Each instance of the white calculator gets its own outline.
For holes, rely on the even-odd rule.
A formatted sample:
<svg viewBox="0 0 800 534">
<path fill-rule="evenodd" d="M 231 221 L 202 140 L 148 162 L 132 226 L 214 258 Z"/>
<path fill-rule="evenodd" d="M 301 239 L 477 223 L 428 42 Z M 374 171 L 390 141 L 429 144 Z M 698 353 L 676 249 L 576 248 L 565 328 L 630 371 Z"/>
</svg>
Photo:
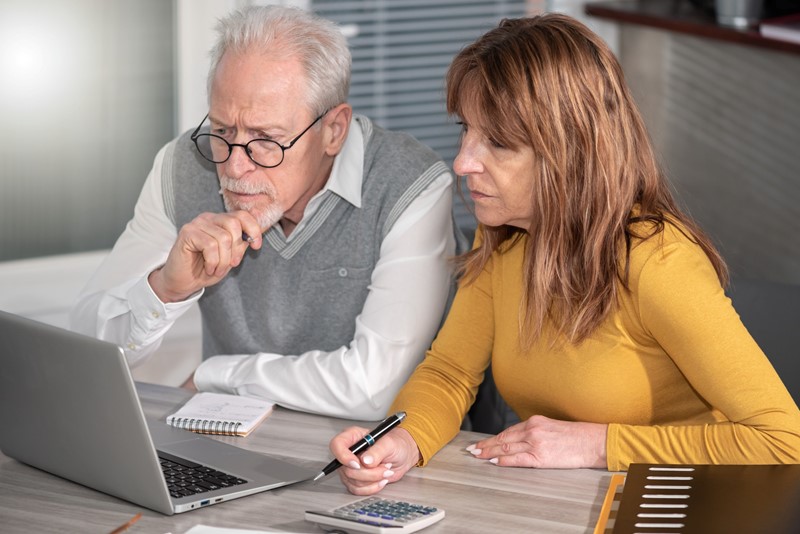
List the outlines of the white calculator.
<svg viewBox="0 0 800 534">
<path fill-rule="evenodd" d="M 321 511 L 305 511 L 305 519 L 315 523 L 324 530 L 337 533 L 362 532 L 377 534 L 396 533 L 411 533 L 436 523 L 445 517 L 444 510 L 431 506 L 403 501 L 393 500 L 377 497 L 368 497 L 331 510 Z"/>
</svg>

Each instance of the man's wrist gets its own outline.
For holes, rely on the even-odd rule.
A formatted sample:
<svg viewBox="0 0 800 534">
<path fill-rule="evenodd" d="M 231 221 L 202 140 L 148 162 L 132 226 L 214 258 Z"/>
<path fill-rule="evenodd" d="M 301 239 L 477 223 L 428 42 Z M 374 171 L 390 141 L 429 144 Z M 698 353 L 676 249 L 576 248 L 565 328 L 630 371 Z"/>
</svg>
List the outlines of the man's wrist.
<svg viewBox="0 0 800 534">
<path fill-rule="evenodd" d="M 185 301 L 191 294 L 187 295 L 179 295 L 169 291 L 164 282 L 163 267 L 165 266 L 162 265 L 151 272 L 147 278 L 148 284 L 153 292 L 160 301 L 165 304 L 170 303 Z"/>
</svg>

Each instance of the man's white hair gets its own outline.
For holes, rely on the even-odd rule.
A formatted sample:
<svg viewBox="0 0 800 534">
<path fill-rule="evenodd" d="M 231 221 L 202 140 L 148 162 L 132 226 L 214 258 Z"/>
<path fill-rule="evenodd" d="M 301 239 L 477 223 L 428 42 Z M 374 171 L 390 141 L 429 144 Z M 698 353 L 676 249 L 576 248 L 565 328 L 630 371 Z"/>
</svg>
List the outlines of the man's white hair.
<svg viewBox="0 0 800 534">
<path fill-rule="evenodd" d="M 299 59 L 306 73 L 308 90 L 305 96 L 306 103 L 316 116 L 331 108 L 346 101 L 349 93 L 352 58 L 346 39 L 335 23 L 300 8 L 273 6 L 250 6 L 231 13 L 219 21 L 217 27 L 218 39 L 211 51 L 211 63 L 207 80 L 209 100 L 218 65 L 225 53 L 259 52 L 277 58 L 291 57 Z"/>
</svg>

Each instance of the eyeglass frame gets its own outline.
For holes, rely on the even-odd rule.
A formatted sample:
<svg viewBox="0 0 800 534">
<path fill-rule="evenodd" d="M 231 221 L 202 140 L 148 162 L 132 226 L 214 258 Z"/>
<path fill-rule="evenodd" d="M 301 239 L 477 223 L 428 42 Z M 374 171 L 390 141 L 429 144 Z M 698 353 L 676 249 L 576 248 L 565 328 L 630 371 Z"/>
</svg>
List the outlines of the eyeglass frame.
<svg viewBox="0 0 800 534">
<path fill-rule="evenodd" d="M 225 139 L 218 135 L 210 133 L 199 133 L 202 126 L 209 116 L 208 112 L 189 138 L 194 142 L 199 154 L 206 160 L 216 164 L 221 164 L 227 162 L 230 158 L 233 152 L 234 147 L 241 147 L 252 162 L 262 168 L 274 168 L 282 164 L 285 158 L 285 152 L 294 146 L 297 141 L 330 111 L 330 108 L 317 117 L 314 121 L 289 142 L 287 145 L 283 145 L 272 139 L 258 138 L 252 139 L 245 144 L 237 143 L 230 143 Z M 274 165 L 264 165 L 258 162 L 252 157 L 248 146 L 252 143 L 257 141 L 268 142 L 273 143 L 281 149 L 281 158 L 279 162 Z M 214 137 L 224 142 L 228 147 L 228 156 L 221 161 L 215 161 L 205 156 L 198 143 L 198 138 L 201 136 Z"/>
</svg>

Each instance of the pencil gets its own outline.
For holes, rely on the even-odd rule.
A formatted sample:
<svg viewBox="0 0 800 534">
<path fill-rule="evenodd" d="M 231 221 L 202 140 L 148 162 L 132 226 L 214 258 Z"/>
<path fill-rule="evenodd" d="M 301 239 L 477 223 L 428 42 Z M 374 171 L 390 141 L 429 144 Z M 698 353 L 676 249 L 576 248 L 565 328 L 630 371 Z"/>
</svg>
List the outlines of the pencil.
<svg viewBox="0 0 800 534">
<path fill-rule="evenodd" d="M 140 512 L 127 522 L 119 527 L 111 531 L 109 534 L 119 534 L 125 531 L 138 521 L 142 517 L 142 513 Z"/>
</svg>

